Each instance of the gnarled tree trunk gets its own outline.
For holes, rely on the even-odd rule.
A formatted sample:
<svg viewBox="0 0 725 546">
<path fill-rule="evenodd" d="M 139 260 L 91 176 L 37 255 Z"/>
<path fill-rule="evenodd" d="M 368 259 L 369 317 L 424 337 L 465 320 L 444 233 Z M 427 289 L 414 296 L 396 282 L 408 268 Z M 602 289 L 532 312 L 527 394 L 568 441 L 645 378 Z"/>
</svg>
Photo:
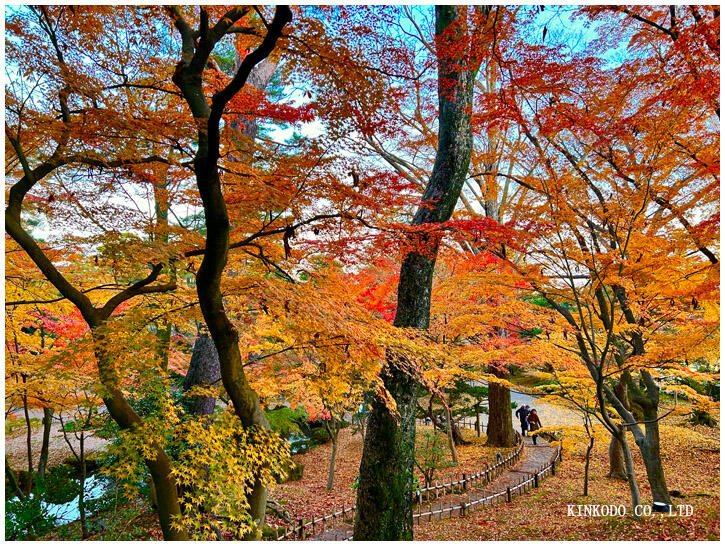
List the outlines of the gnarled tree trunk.
<svg viewBox="0 0 725 546">
<path fill-rule="evenodd" d="M 626 480 L 627 478 L 622 447 L 617 439 L 616 435 L 612 435 L 610 441 L 608 450 L 609 458 L 609 471 L 606 476 L 612 478 L 620 480 Z"/>
<path fill-rule="evenodd" d="M 659 425 L 657 407 L 644 409 L 645 427 L 645 434 L 644 438 L 634 438 L 640 450 L 646 470 L 648 479 L 654 502 L 664 503 L 670 506 L 672 503 L 666 483 L 660 450 Z"/>
<path fill-rule="evenodd" d="M 439 420 L 433 410 L 432 403 L 433 405 L 433 397 L 431 396 L 430 402 L 428 408 L 428 416 L 430 419 L 433 426 L 451 436 L 454 444 L 454 446 L 465 445 L 471 443 L 464 439 L 459 426 L 453 421 L 449 419 L 444 423 Z"/>
<path fill-rule="evenodd" d="M 214 27 L 205 29 L 201 40 L 176 9 L 169 7 L 182 40 L 184 54 L 172 79 L 182 93 L 194 117 L 199 123 L 197 151 L 193 162 L 197 185 L 203 205 L 206 230 L 206 245 L 203 258 L 197 274 L 197 289 L 201 310 L 218 353 L 222 381 L 232 403 L 236 414 L 245 428 L 258 427 L 269 430 L 269 424 L 261 407 L 258 396 L 247 380 L 238 343 L 238 332 L 227 316 L 224 306 L 221 289 L 222 276 L 227 263 L 229 248 L 230 220 L 222 189 L 219 171 L 221 119 L 228 103 L 244 86 L 254 68 L 271 54 L 285 26 L 292 18 L 292 13 L 288 6 L 277 6 L 273 20 L 269 24 L 261 44 L 241 61 L 232 80 L 212 97 L 211 104 L 207 100 L 202 78 L 202 74 L 212 51 L 231 26 L 248 12 L 249 8 L 232 8 Z M 260 538 L 266 511 L 267 490 L 259 476 L 255 480 L 248 500 L 250 513 L 256 528 L 248 538 Z M 202 16 L 208 24 L 208 12 L 202 7 Z"/>
</svg>

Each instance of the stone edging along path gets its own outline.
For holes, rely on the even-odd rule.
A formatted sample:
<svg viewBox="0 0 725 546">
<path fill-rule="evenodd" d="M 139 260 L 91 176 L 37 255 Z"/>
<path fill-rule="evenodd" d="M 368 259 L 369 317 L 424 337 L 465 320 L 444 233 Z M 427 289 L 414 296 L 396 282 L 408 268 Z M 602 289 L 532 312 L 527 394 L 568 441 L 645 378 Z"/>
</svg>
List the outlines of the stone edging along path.
<svg viewBox="0 0 725 546">
<path fill-rule="evenodd" d="M 538 486 L 541 480 L 555 474 L 557 465 L 561 460 L 561 448 L 559 444 L 550 445 L 538 438 L 539 445 L 534 446 L 530 438 L 526 438 L 515 452 L 499 463 L 463 480 L 437 486 L 443 490 L 443 496 L 427 502 L 414 504 L 414 525 L 420 525 L 435 520 L 457 516 L 462 517 L 471 511 L 487 505 L 510 502 L 516 495 L 520 495 Z M 298 525 L 283 530 L 276 540 L 352 540 L 352 522 L 354 518 L 355 507 L 353 506 L 307 522 L 300 521 Z"/>
</svg>

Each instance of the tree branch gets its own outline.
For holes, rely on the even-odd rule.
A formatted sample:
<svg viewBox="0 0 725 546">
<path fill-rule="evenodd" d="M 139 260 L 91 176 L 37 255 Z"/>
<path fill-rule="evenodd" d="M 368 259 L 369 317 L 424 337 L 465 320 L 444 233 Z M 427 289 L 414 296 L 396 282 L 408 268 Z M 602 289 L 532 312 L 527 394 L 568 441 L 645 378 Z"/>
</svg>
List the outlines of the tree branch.
<svg viewBox="0 0 725 546">
<path fill-rule="evenodd" d="M 176 289 L 176 283 L 172 282 L 162 285 L 148 286 L 156 279 L 163 269 L 163 264 L 156 264 L 149 275 L 143 279 L 138 281 L 121 292 L 109 299 L 99 311 L 102 320 L 107 319 L 111 314 L 121 303 L 138 295 L 152 293 L 159 293 Z"/>
</svg>

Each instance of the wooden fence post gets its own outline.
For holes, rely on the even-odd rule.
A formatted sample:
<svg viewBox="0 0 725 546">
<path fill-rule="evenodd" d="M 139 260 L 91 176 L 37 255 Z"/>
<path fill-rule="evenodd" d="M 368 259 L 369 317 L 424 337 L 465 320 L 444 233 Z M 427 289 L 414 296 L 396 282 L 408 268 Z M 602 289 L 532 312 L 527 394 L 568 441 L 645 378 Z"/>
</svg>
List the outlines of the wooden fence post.
<svg viewBox="0 0 725 546">
<path fill-rule="evenodd" d="M 538 477 L 538 473 L 535 473 L 534 476 L 534 485 L 537 489 L 539 485 Z"/>
<path fill-rule="evenodd" d="M 304 529 L 303 520 L 301 517 L 299 520 L 299 534 L 300 540 L 304 540 Z"/>
<path fill-rule="evenodd" d="M 511 502 L 511 491 L 510 486 L 507 486 L 506 490 L 507 494 L 507 502 Z"/>
<path fill-rule="evenodd" d="M 551 464 L 551 472 L 552 476 L 555 476 L 555 472 L 556 460 L 553 460 Z"/>
<path fill-rule="evenodd" d="M 465 491 L 467 490 L 467 486 L 466 473 L 463 473 L 463 491 Z"/>
</svg>

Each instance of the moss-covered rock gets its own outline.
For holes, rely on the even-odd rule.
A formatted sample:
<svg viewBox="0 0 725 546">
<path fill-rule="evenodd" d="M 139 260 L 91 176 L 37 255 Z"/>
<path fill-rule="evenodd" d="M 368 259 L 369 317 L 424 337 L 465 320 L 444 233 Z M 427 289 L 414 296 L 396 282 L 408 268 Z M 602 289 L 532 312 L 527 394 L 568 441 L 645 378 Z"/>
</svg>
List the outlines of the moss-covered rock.
<svg viewBox="0 0 725 546">
<path fill-rule="evenodd" d="M 311 430 L 310 437 L 314 444 L 321 445 L 331 441 L 331 438 L 327 430 L 323 427 L 316 427 Z"/>
</svg>

